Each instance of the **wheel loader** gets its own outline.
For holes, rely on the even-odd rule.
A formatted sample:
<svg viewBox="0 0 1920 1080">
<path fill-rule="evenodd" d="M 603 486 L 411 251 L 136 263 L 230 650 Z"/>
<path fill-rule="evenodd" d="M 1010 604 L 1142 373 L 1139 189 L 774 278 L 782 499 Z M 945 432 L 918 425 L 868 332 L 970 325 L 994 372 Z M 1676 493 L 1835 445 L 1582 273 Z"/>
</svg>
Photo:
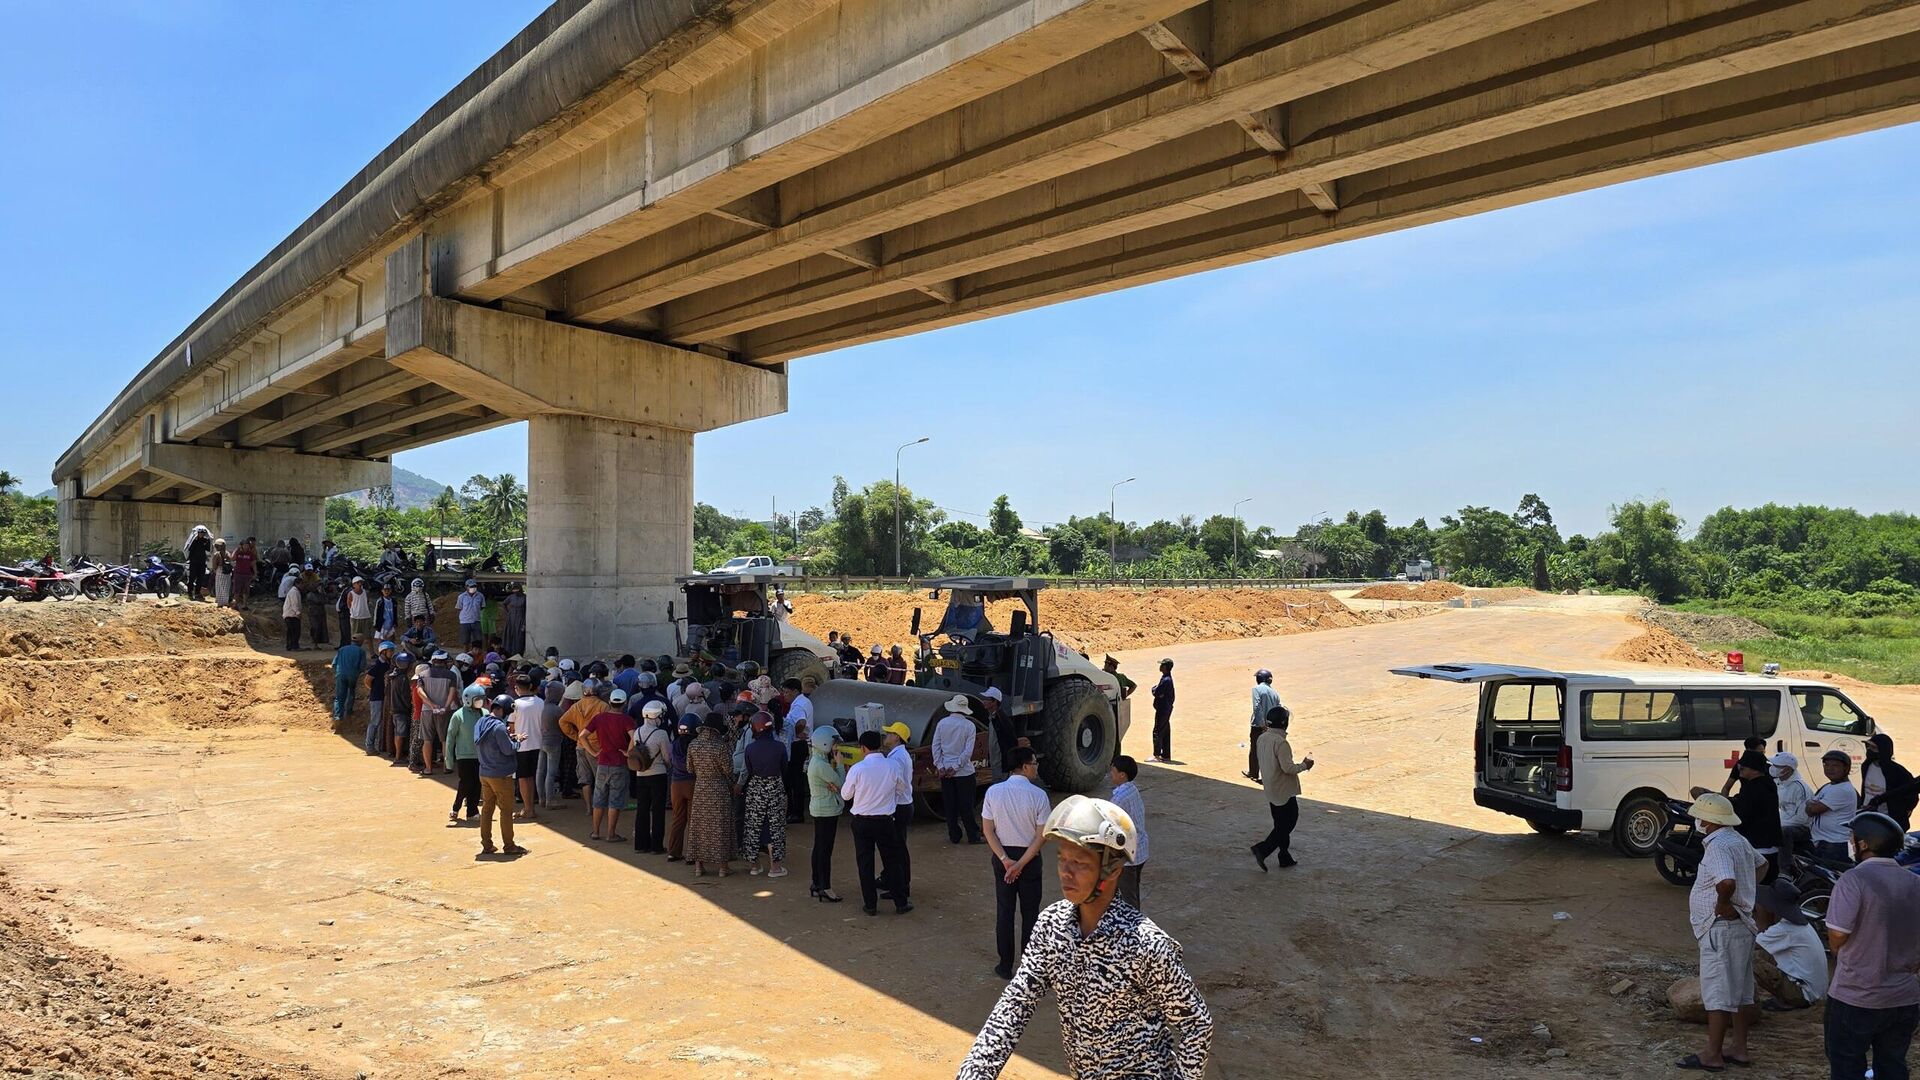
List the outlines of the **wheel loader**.
<svg viewBox="0 0 1920 1080">
<path fill-rule="evenodd" d="M 918 642 L 914 675 L 908 685 L 894 686 L 845 678 L 822 684 L 813 698 L 815 715 L 851 729 L 858 705 L 881 704 L 886 722 L 903 721 L 910 730 L 917 792 L 938 794 L 939 782 L 929 763 L 932 728 L 946 713 L 945 702 L 955 694 L 967 695 L 979 733 L 976 745 L 976 775 L 983 784 L 991 780 L 999 754 L 997 742 L 981 723 L 983 694 L 991 687 L 1000 690 L 1003 711 L 1036 751 L 1043 782 L 1054 790 L 1073 794 L 1095 790 L 1106 782 L 1108 768 L 1130 723 L 1130 709 L 1117 680 L 1075 649 L 1054 638 L 1040 623 L 1038 596 L 1047 583 L 1039 578 L 978 576 L 923 581 L 936 602 L 945 594 L 946 604 L 938 622 L 924 631 L 921 609 L 914 609 L 912 631 Z M 996 628 L 989 613 L 997 606 L 1005 611 L 1005 626 Z"/>
</svg>

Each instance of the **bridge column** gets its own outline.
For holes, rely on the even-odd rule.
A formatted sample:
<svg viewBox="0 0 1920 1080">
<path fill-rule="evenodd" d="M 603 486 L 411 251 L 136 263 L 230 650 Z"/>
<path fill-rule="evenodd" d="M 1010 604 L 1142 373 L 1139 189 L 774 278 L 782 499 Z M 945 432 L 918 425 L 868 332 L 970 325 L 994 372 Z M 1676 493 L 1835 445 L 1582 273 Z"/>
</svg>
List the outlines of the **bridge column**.
<svg viewBox="0 0 1920 1080">
<path fill-rule="evenodd" d="M 151 544 L 161 544 L 178 554 L 190 529 L 197 524 L 213 524 L 217 512 L 214 506 L 126 499 L 88 498 L 78 493 L 79 479 L 71 479 L 60 483 L 56 499 L 62 561 L 81 555 L 105 561 L 124 561 Z"/>
<path fill-rule="evenodd" d="M 667 621 L 668 605 L 681 599 L 674 579 L 692 572 L 693 432 L 574 414 L 540 414 L 529 418 L 528 534 L 529 638 L 541 648 L 551 644 L 570 654 L 671 653 L 674 627 Z"/>
<path fill-rule="evenodd" d="M 298 537 L 313 551 L 325 530 L 325 503 L 330 496 L 391 483 L 391 464 L 386 462 L 262 450 L 232 450 L 194 445 L 155 443 L 143 448 L 143 466 L 146 470 L 220 493 L 218 532 L 234 543 L 253 535 L 266 545 L 279 538 Z"/>
<path fill-rule="evenodd" d="M 419 240 L 389 256 L 386 349 L 391 363 L 457 393 L 529 422 L 528 629 L 530 645 L 580 655 L 667 653 L 675 640 L 666 607 L 679 596 L 674 578 L 692 571 L 693 434 L 786 410 L 786 369 L 745 364 L 639 339 L 471 305 L 431 295 Z"/>
</svg>

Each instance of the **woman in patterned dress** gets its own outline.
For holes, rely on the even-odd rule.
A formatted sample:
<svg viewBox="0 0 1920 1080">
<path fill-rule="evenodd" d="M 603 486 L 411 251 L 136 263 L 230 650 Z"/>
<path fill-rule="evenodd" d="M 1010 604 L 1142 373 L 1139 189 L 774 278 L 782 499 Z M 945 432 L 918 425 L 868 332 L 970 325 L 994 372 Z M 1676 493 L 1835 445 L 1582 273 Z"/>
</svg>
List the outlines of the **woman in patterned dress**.
<svg viewBox="0 0 1920 1080">
<path fill-rule="evenodd" d="M 737 842 L 732 795 L 734 771 L 732 748 L 725 735 L 725 721 L 716 714 L 703 719 L 699 732 L 687 750 L 688 766 L 694 777 L 686 841 L 685 860 L 692 865 L 696 876 L 703 875 L 708 864 L 718 864 L 720 877 L 730 875 L 729 862 Z"/>
</svg>

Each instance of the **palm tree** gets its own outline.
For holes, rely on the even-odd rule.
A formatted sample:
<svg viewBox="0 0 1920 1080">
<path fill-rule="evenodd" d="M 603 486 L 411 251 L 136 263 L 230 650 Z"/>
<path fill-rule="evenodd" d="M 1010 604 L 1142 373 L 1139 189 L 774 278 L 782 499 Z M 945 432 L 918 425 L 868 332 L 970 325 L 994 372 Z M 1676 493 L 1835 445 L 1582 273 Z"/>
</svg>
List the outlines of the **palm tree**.
<svg viewBox="0 0 1920 1080">
<path fill-rule="evenodd" d="M 439 522 L 439 535 L 444 539 L 447 535 L 447 519 L 449 515 L 458 515 L 463 511 L 459 498 L 451 487 L 447 486 L 431 503 L 430 508 L 435 514 Z"/>
<path fill-rule="evenodd" d="M 0 495 L 11 493 L 21 482 L 19 477 L 6 470 L 0 470 Z"/>
<path fill-rule="evenodd" d="M 527 493 L 513 474 L 504 473 L 494 477 L 474 475 L 463 486 L 462 491 L 472 501 L 477 522 L 486 534 L 484 538 L 489 554 L 500 539 L 511 534 L 516 527 L 524 525 L 527 513 Z"/>
</svg>

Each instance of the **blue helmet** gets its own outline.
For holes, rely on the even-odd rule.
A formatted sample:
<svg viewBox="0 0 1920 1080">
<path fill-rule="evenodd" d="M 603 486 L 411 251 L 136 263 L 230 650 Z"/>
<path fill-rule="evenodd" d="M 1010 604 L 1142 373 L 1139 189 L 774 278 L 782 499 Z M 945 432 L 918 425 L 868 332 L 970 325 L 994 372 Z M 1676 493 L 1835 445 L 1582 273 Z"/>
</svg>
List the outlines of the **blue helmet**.
<svg viewBox="0 0 1920 1080">
<path fill-rule="evenodd" d="M 462 699 L 465 704 L 481 700 L 486 697 L 486 688 L 474 683 L 466 686 L 462 692 Z"/>
</svg>

